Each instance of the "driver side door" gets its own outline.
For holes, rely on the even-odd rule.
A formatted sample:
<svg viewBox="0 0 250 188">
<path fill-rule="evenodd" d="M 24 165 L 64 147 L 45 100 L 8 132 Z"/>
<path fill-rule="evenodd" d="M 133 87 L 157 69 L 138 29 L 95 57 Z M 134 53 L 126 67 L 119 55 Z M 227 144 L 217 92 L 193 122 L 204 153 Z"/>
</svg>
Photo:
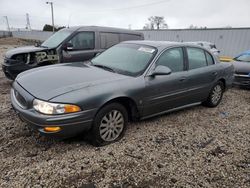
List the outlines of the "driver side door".
<svg viewBox="0 0 250 188">
<path fill-rule="evenodd" d="M 155 64 L 155 68 L 160 65 L 162 66 L 166 66 L 171 69 L 171 74 L 167 75 L 146 76 L 145 79 L 146 87 L 143 116 L 148 116 L 166 111 L 170 109 L 185 105 L 187 101 L 188 88 L 187 83 L 187 76 L 186 65 L 184 55 L 184 51 L 182 47 L 174 47 L 176 48 L 167 49 L 158 59 Z"/>
<path fill-rule="evenodd" d="M 62 50 L 62 62 L 72 62 L 85 61 L 90 59 L 94 57 L 96 53 L 94 49 L 95 47 L 95 33 L 93 32 L 87 32 L 83 31 L 85 32 L 79 32 L 74 35 L 67 43 L 67 46 L 71 46 Z"/>
</svg>

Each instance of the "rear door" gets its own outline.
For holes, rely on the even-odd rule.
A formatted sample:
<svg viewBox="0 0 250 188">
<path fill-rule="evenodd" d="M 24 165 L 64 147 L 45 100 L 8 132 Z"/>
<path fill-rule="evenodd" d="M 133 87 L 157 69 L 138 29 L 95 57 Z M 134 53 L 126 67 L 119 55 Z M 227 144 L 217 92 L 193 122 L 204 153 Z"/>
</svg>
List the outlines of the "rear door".
<svg viewBox="0 0 250 188">
<path fill-rule="evenodd" d="M 143 115 L 146 116 L 162 112 L 167 110 L 173 108 L 181 106 L 186 103 L 187 89 L 187 72 L 185 69 L 185 62 L 184 55 L 182 47 L 174 47 L 176 48 L 167 49 L 159 58 L 155 63 L 155 67 L 160 66 L 158 65 L 166 66 L 171 69 L 172 73 L 169 75 L 147 76 L 145 78 L 146 89 L 144 95 L 145 95 L 144 106 L 144 110 Z"/>
<path fill-rule="evenodd" d="M 186 54 L 188 61 L 188 81 L 187 83 L 189 87 L 189 94 L 188 92 L 190 102 L 199 102 L 204 100 L 208 97 L 210 90 L 216 79 L 217 78 L 218 70 L 214 60 L 210 53 L 200 48 L 190 47 L 186 47 Z"/>
<path fill-rule="evenodd" d="M 62 62 L 70 62 L 85 61 L 90 59 L 94 57 L 97 52 L 95 50 L 95 33 L 91 31 L 82 31 L 84 32 L 79 32 L 74 35 L 67 43 L 71 44 L 72 45 L 72 49 L 68 50 L 63 50 L 62 53 L 63 58 Z"/>
</svg>

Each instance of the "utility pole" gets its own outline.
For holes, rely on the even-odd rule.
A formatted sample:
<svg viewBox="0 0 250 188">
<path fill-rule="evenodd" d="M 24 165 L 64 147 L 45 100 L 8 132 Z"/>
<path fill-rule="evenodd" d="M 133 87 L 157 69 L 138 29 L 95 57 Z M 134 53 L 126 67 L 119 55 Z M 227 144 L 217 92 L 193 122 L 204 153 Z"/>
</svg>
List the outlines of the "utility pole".
<svg viewBox="0 0 250 188">
<path fill-rule="evenodd" d="M 26 13 L 26 29 L 31 30 L 30 20 L 29 19 L 29 15 L 30 14 Z"/>
<path fill-rule="evenodd" d="M 53 5 L 53 2 L 46 2 L 46 4 L 50 4 L 51 7 L 52 19 L 53 33 L 55 32 L 54 19 Z"/>
<path fill-rule="evenodd" d="M 3 17 L 6 19 L 7 28 L 10 33 L 10 25 L 9 27 L 8 17 L 6 16 Z"/>
</svg>

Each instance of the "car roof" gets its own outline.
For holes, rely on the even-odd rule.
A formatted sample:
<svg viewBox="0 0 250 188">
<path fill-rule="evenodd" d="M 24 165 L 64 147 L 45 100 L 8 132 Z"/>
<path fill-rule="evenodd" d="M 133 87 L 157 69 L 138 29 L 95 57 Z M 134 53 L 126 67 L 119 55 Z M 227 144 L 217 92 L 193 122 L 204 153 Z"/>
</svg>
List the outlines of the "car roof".
<svg viewBox="0 0 250 188">
<path fill-rule="evenodd" d="M 205 41 L 191 41 L 186 43 L 200 44 L 214 45 L 214 43 Z"/>
<path fill-rule="evenodd" d="M 110 27 L 94 26 L 72 26 L 74 27 L 64 28 L 71 31 L 95 31 L 112 32 L 125 33 L 132 34 L 143 35 L 143 33 L 142 32 L 126 29 L 116 28 Z"/>
<path fill-rule="evenodd" d="M 165 48 L 173 46 L 188 46 L 205 49 L 205 48 L 202 47 L 195 44 L 182 42 L 165 41 L 158 41 L 142 40 L 136 40 L 132 41 L 125 41 L 121 43 L 131 43 L 135 44 L 151 46 L 157 48 Z"/>
</svg>

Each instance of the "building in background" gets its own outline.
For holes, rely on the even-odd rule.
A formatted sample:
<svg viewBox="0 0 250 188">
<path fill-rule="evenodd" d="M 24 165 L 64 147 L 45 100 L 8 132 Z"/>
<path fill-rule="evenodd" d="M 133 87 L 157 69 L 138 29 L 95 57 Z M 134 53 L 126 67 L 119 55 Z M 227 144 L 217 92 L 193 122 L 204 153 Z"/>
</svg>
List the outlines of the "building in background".
<svg viewBox="0 0 250 188">
<path fill-rule="evenodd" d="M 220 51 L 220 56 L 225 56 L 234 57 L 243 51 L 250 50 L 250 27 L 248 28 L 223 28 L 189 29 L 175 29 L 153 30 L 138 30 L 144 33 L 145 40 L 152 40 L 175 41 L 182 42 L 199 41 L 205 41 L 214 43 Z M 53 32 L 46 32 L 35 30 L 28 31 L 22 30 L 17 31 L 12 31 L 13 37 L 19 38 L 39 40 L 43 41 L 53 34 Z M 2 32 L 3 35 L 7 33 Z M 0 36 L 1 38 L 1 31 Z"/>
<path fill-rule="evenodd" d="M 200 41 L 206 41 L 210 42 L 215 43 L 217 48 L 221 51 L 220 55 L 225 56 L 229 56 L 233 57 L 237 55 L 242 52 L 250 49 L 250 28 L 213 28 L 209 29 L 177 29 L 155 30 L 139 30 L 144 33 L 145 40 L 152 40 L 175 41 L 181 42 Z"/>
</svg>

